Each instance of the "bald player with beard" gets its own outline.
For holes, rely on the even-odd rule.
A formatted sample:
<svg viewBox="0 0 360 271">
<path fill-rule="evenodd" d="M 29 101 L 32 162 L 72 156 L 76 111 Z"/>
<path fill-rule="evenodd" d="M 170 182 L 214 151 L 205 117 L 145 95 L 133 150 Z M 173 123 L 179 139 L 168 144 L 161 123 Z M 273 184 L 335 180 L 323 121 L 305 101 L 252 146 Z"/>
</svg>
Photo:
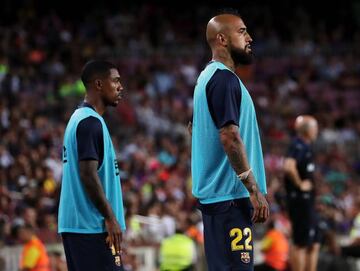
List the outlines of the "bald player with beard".
<svg viewBox="0 0 360 271">
<path fill-rule="evenodd" d="M 314 172 L 315 168 L 313 152 L 311 144 L 316 140 L 318 132 L 318 124 L 314 117 L 307 115 L 301 115 L 296 118 L 295 124 L 295 128 L 297 136 L 292 142 L 290 146 L 284 162 L 285 182 L 285 186 L 287 193 L 288 209 L 289 215 L 292 225 L 292 238 L 293 244 L 291 254 L 291 266 L 293 271 L 313 271 L 317 270 L 317 264 L 320 245 L 320 232 L 319 232 L 317 215 L 315 211 Z"/>
<path fill-rule="evenodd" d="M 201 210 L 204 224 L 204 241 L 208 270 L 213 271 L 241 270 L 248 271 L 253 270 L 253 223 L 262 223 L 269 217 L 269 207 L 264 195 L 266 191 L 265 173 L 259 132 L 254 105 L 250 95 L 243 83 L 235 73 L 236 66 L 252 63 L 251 38 L 241 17 L 236 14 L 224 13 L 212 18 L 208 23 L 206 31 L 206 38 L 212 52 L 212 59 L 200 74 L 194 91 L 193 118 L 189 128 L 192 134 L 192 166 L 193 194 L 199 201 L 199 209 Z"/>
</svg>

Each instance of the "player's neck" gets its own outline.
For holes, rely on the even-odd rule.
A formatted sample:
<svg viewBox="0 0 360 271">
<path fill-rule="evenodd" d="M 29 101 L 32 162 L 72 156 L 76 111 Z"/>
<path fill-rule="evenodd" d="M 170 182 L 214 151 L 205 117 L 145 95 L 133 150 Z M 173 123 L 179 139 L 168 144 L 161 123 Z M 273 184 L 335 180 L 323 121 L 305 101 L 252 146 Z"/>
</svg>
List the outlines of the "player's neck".
<svg viewBox="0 0 360 271">
<path fill-rule="evenodd" d="M 222 63 L 231 70 L 234 71 L 235 71 L 235 66 L 234 62 L 228 52 L 224 50 L 219 49 L 215 49 L 213 52 L 212 60 L 215 61 L 221 62 Z"/>
<path fill-rule="evenodd" d="M 94 98 L 91 96 L 86 95 L 84 99 L 84 103 L 85 102 L 91 105 L 99 115 L 103 115 L 105 112 L 105 106 L 100 99 Z"/>
</svg>

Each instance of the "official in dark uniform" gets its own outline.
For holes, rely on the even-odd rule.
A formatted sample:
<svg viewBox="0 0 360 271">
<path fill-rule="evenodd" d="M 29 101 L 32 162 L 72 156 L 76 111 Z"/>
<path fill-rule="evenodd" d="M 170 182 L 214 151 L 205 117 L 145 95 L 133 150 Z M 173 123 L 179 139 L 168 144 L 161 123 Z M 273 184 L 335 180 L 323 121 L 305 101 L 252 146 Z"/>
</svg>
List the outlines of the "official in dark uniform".
<svg viewBox="0 0 360 271">
<path fill-rule="evenodd" d="M 316 119 L 311 116 L 306 115 L 298 116 L 295 122 L 295 128 L 297 136 L 292 142 L 290 146 L 284 163 L 285 179 L 285 185 L 287 193 L 288 207 L 289 215 L 292 225 L 292 236 L 293 242 L 291 262 L 292 270 L 297 271 L 315 271 L 317 266 L 318 257 L 320 245 L 320 234 L 317 225 L 317 217 L 315 209 L 314 174 L 315 167 L 312 146 L 311 144 L 316 140 L 318 132 L 318 125 Z"/>
</svg>

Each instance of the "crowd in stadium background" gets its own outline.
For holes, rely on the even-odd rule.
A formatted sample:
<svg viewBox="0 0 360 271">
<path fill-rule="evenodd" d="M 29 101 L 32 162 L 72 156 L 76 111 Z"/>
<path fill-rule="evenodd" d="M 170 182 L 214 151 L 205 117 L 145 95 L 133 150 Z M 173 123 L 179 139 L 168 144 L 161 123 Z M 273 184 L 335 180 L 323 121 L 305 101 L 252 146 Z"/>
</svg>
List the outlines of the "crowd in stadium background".
<svg viewBox="0 0 360 271">
<path fill-rule="evenodd" d="M 201 220 L 191 193 L 189 136 L 186 127 L 192 115 L 192 96 L 196 78 L 209 59 L 209 52 L 203 34 L 206 20 L 211 16 L 211 8 L 199 7 L 191 11 L 184 9 L 175 14 L 175 10 L 159 4 L 142 4 L 135 9 L 130 7 L 118 12 L 100 9 L 91 11 L 82 19 L 64 18 L 53 11 L 39 16 L 31 6 L 19 10 L 17 20 L 9 25 L 2 23 L 0 29 L 0 246 L 17 244 L 11 228 L 25 221 L 35 227 L 40 238 L 47 243 L 61 243 L 57 230 L 57 212 L 62 166 L 61 156 L 63 135 L 66 123 L 72 111 L 82 100 L 84 88 L 79 79 L 81 66 L 88 60 L 96 58 L 108 59 L 118 65 L 125 89 L 125 97 L 117 108 L 105 116 L 111 132 L 119 161 L 128 228 L 126 235 L 126 245 L 155 244 L 174 232 L 176 221 L 185 221 L 194 238 L 201 244 Z M 252 45 L 256 58 L 252 66 L 237 71 L 251 93 L 256 106 L 262 139 L 267 177 L 268 196 L 273 218 L 288 233 L 290 228 L 284 203 L 282 161 L 293 132 L 293 121 L 299 114 L 310 113 L 316 117 L 320 125 L 320 135 L 316 145 L 316 176 L 318 207 L 322 209 L 323 222 L 339 235 L 349 235 L 355 218 L 360 212 L 360 33 L 338 19 L 331 23 L 310 15 L 302 7 L 292 9 L 292 20 L 288 22 L 275 17 L 269 7 L 251 6 L 239 11 L 246 20 L 254 41 Z M 263 231 L 260 226 L 257 238 L 261 238 Z"/>
</svg>

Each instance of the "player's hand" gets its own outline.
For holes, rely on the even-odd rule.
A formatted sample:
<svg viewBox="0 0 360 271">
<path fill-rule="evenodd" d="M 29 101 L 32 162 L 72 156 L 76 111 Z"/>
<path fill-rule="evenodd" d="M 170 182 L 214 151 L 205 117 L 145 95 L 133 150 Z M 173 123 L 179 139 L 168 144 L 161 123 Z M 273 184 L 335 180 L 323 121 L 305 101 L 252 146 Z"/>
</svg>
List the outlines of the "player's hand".
<svg viewBox="0 0 360 271">
<path fill-rule="evenodd" d="M 108 235 L 106 239 L 106 241 L 109 246 L 110 247 L 114 246 L 116 253 L 121 253 L 121 246 L 122 236 L 122 232 L 118 223 L 115 217 L 111 217 L 113 218 L 105 219 L 105 226 L 107 230 Z"/>
<path fill-rule="evenodd" d="M 259 191 L 256 191 L 250 194 L 250 200 L 254 209 L 252 220 L 253 223 L 262 223 L 266 221 L 269 216 L 269 207 L 266 199 L 263 194 Z"/>
<path fill-rule="evenodd" d="M 307 192 L 312 190 L 313 186 L 311 181 L 307 179 L 303 181 L 302 181 L 300 186 L 300 190 L 304 192 Z"/>
<path fill-rule="evenodd" d="M 189 121 L 187 127 L 188 131 L 190 136 L 192 136 L 192 123 L 193 122 Z"/>
</svg>

